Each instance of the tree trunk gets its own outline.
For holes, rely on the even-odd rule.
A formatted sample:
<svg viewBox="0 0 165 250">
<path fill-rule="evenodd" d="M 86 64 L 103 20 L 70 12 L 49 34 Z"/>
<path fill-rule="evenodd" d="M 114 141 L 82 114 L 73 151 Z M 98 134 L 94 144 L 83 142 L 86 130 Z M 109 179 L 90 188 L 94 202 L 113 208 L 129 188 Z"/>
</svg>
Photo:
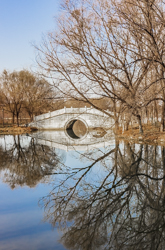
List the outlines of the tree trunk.
<svg viewBox="0 0 165 250">
<path fill-rule="evenodd" d="M 142 116 L 138 115 L 137 118 L 139 126 L 139 133 L 143 134 L 143 130 L 142 126 L 141 117 Z"/>
<path fill-rule="evenodd" d="M 19 127 L 19 115 L 18 111 L 16 115 L 17 120 L 17 124 Z"/>
<path fill-rule="evenodd" d="M 151 110 L 147 109 L 147 124 L 151 123 L 150 122 L 150 111 Z"/>
<path fill-rule="evenodd" d="M 129 128 L 129 125 L 131 121 L 132 113 L 128 113 L 130 114 L 127 114 L 126 119 L 125 126 L 125 130 L 126 132 Z"/>
<path fill-rule="evenodd" d="M 116 119 L 115 120 L 115 132 L 114 130 L 115 134 L 118 134 L 119 126 L 118 118 Z"/>
<path fill-rule="evenodd" d="M 4 107 L 2 110 L 2 114 L 3 124 L 3 128 L 4 126 Z"/>
<path fill-rule="evenodd" d="M 12 123 L 14 126 L 14 113 L 12 113 Z"/>
<path fill-rule="evenodd" d="M 161 119 L 160 132 L 163 132 L 164 130 L 165 124 L 164 123 L 165 109 L 165 103 L 163 102 L 161 115 Z"/>
<path fill-rule="evenodd" d="M 154 101 L 155 111 L 155 116 L 157 123 L 158 121 L 158 109 L 156 101 Z"/>
<path fill-rule="evenodd" d="M 126 121 L 125 126 L 125 131 L 127 131 L 129 126 L 130 121 Z"/>
<path fill-rule="evenodd" d="M 31 123 L 32 122 L 34 117 L 33 111 L 32 113 L 31 111 L 30 118 Z"/>
</svg>

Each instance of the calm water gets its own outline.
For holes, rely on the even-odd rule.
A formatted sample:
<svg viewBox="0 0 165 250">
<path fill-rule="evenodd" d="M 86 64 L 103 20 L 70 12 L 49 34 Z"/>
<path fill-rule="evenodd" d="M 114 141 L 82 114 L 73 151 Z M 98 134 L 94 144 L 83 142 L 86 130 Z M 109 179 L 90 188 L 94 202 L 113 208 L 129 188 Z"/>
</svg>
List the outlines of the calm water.
<svg viewBox="0 0 165 250">
<path fill-rule="evenodd" d="M 94 137 L 96 141 L 90 139 L 78 142 L 64 140 L 64 137 L 57 138 L 57 134 L 51 135 L 50 131 L 47 135 L 40 133 L 32 135 L 14 136 L 0 136 L 0 250 L 39 250 L 62 250 L 66 249 L 83 250 L 95 250 L 122 249 L 126 250 L 157 249 L 165 249 L 165 148 L 160 146 L 133 144 L 115 141 L 114 138 Z"/>
</svg>

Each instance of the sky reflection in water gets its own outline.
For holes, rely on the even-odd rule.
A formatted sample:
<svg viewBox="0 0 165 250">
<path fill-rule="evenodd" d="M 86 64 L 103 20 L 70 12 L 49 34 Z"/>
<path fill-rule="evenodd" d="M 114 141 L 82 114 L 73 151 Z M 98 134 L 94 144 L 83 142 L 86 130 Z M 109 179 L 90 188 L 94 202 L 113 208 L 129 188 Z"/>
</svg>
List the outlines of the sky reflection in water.
<svg viewBox="0 0 165 250">
<path fill-rule="evenodd" d="M 83 153 L 72 151 L 68 152 L 43 145 L 37 144 L 35 138 L 24 136 L 0 136 L 0 174 L 1 178 L 0 187 L 0 249 L 4 250 L 9 249 L 55 249 L 60 250 L 67 249 L 98 250 L 109 249 L 122 249 L 126 250 L 141 249 L 164 249 L 165 241 L 165 184 L 164 180 L 165 172 L 165 151 L 164 147 L 158 146 L 131 144 L 127 142 L 123 143 L 116 142 L 104 148 L 89 150 Z"/>
</svg>

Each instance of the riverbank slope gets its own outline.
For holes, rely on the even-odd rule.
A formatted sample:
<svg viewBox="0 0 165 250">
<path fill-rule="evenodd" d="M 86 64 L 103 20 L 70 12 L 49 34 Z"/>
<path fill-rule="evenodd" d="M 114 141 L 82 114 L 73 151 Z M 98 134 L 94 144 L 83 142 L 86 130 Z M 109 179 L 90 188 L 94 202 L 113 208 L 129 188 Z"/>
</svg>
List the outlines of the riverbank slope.
<svg viewBox="0 0 165 250">
<path fill-rule="evenodd" d="M 133 142 L 151 144 L 156 145 L 154 144 L 164 145 L 165 147 L 165 132 L 160 132 L 160 127 L 158 126 L 144 124 L 143 127 L 143 134 L 140 134 L 139 132 L 139 128 L 140 127 L 136 126 L 132 128 L 131 127 L 126 131 L 122 132 L 122 130 L 119 130 L 119 132 L 117 136 L 120 139 L 128 140 Z"/>
</svg>

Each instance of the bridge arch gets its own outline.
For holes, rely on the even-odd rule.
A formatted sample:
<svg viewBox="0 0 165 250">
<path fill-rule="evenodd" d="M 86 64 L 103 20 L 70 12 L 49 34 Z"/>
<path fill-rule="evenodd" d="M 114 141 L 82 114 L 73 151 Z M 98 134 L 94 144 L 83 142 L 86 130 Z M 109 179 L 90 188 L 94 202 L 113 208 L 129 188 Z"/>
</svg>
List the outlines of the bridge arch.
<svg viewBox="0 0 165 250">
<path fill-rule="evenodd" d="M 73 117 L 67 121 L 64 127 L 66 135 L 75 140 L 81 140 L 85 138 L 88 133 L 88 129 L 89 130 L 87 122 L 83 119 L 78 117 L 79 118 L 75 117 Z"/>
</svg>

